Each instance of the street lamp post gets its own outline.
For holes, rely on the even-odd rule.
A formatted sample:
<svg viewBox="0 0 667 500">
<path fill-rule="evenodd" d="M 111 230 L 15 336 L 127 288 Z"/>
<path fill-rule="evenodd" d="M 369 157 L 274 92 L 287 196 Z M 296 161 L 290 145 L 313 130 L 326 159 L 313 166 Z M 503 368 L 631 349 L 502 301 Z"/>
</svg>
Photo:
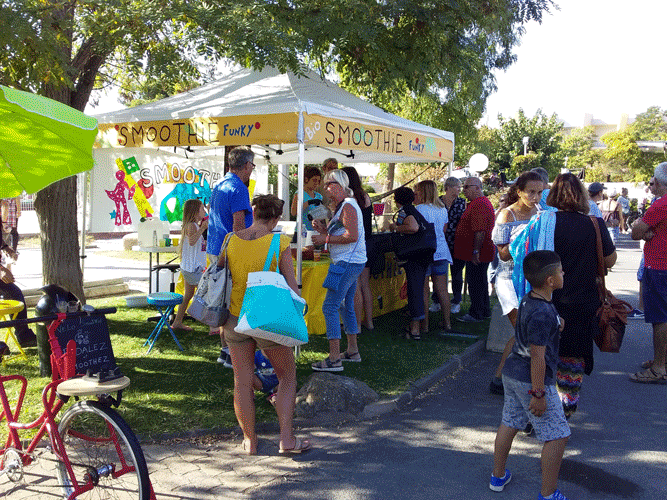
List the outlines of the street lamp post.
<svg viewBox="0 0 667 500">
<path fill-rule="evenodd" d="M 527 147 L 529 142 L 529 138 L 530 137 L 526 136 L 524 137 L 523 137 L 524 155 L 524 157 L 527 153 Z"/>
</svg>

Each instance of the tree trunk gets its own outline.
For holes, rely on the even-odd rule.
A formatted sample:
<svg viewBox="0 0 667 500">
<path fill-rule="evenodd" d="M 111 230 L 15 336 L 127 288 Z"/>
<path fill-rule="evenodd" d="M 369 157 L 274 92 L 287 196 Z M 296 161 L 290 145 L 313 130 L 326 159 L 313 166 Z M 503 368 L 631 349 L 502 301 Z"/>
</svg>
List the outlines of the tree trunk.
<svg viewBox="0 0 667 500">
<path fill-rule="evenodd" d="M 55 183 L 43 189 L 37 193 L 34 204 L 39 223 L 42 255 L 42 264 L 43 284 L 56 284 L 73 293 L 84 303 L 83 276 L 80 264 L 80 248 L 78 238 L 77 211 L 77 177 L 73 176 Z"/>
<path fill-rule="evenodd" d="M 80 249 L 78 237 L 77 206 L 77 176 L 71 176 L 48 186 L 37 193 L 34 204 L 40 228 L 43 285 L 55 284 L 60 286 L 77 296 L 81 302 L 85 303 L 83 284 L 83 275 L 80 263 Z M 59 102 L 72 106 L 82 112 L 93 84 L 95 74 L 101 63 L 92 53 L 90 47 L 95 45 L 86 41 L 83 45 L 86 53 L 76 59 L 76 67 L 70 67 L 70 73 L 74 82 L 78 82 L 76 90 L 60 82 L 48 83 L 44 85 L 44 95 Z M 75 2 L 65 3 L 58 9 L 47 12 L 47 17 L 42 21 L 45 27 L 59 33 L 60 47 L 67 61 L 72 61 L 73 33 L 70 28 L 61 29 L 61 25 L 68 27 L 74 18 Z"/>
</svg>

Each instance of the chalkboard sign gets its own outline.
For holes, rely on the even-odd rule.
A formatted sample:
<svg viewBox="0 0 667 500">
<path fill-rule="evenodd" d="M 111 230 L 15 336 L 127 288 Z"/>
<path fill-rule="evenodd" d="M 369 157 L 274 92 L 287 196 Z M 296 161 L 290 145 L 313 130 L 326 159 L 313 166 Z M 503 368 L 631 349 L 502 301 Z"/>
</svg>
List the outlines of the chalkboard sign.
<svg viewBox="0 0 667 500">
<path fill-rule="evenodd" d="M 76 374 L 98 374 L 102 381 L 120 376 L 120 371 L 117 367 L 111 344 L 106 318 L 102 313 L 97 315 L 85 315 L 63 320 L 56 330 L 55 334 L 63 352 L 66 352 L 67 344 L 72 338 L 76 343 Z"/>
</svg>

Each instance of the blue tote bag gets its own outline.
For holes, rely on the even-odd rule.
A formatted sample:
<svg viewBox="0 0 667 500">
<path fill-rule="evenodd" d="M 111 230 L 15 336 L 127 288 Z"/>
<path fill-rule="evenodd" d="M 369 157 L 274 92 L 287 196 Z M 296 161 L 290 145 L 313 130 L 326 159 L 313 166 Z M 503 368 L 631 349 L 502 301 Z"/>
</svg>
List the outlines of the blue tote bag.
<svg viewBox="0 0 667 500">
<path fill-rule="evenodd" d="M 279 263 L 279 248 L 280 234 L 274 234 L 265 263 L 263 271 L 249 273 L 245 292 L 237 326 L 235 331 L 249 336 L 266 339 L 285 346 L 297 346 L 308 342 L 308 335 L 304 317 L 307 311 L 306 301 L 292 290 L 287 283 L 284 277 L 280 274 L 278 264 L 275 272 L 269 271 L 273 257 Z"/>
</svg>

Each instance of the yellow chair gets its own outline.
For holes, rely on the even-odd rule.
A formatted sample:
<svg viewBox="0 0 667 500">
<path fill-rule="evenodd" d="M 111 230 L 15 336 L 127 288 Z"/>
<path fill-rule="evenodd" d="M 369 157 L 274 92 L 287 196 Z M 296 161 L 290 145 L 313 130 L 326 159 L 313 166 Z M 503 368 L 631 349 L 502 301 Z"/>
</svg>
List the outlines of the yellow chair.
<svg viewBox="0 0 667 500">
<path fill-rule="evenodd" d="M 25 307 L 22 302 L 13 300 L 4 300 L 0 300 L 0 320 L 4 321 L 8 321 L 16 319 L 18 313 L 22 311 Z M 7 327 L 4 339 L 5 344 L 11 338 L 19 351 L 21 356 L 27 361 L 28 358 L 19 343 L 13 327 Z M 2 357 L 2 364 L 5 365 L 7 356 Z"/>
</svg>

